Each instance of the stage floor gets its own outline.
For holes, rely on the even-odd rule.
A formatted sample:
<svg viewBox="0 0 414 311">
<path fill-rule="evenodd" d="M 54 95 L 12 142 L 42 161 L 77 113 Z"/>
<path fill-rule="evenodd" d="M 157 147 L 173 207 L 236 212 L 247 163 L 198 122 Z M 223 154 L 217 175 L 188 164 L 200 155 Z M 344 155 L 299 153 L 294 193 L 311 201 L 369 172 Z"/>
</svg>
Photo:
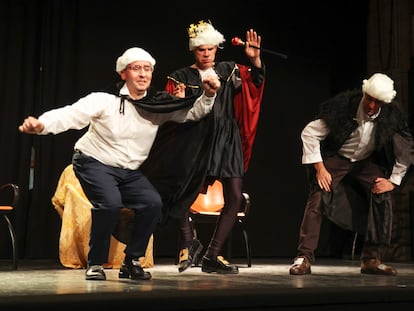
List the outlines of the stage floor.
<svg viewBox="0 0 414 311">
<path fill-rule="evenodd" d="M 253 258 L 252 267 L 247 267 L 243 260 L 233 259 L 231 263 L 240 263 L 240 273 L 236 275 L 223 275 L 202 273 L 200 267 L 193 267 L 179 274 L 173 258 L 155 259 L 155 267 L 146 270 L 151 271 L 153 278 L 149 281 L 133 281 L 118 278 L 118 269 L 106 269 L 107 281 L 86 281 L 83 269 L 76 270 L 63 267 L 58 262 L 30 260 L 20 261 L 18 270 L 11 270 L 11 262 L 0 261 L 0 309 L 5 310 L 72 310 L 90 308 L 97 310 L 324 310 L 397 310 L 414 307 L 414 262 L 404 263 L 390 263 L 398 269 L 398 276 L 390 276 L 360 275 L 359 261 L 328 259 L 320 259 L 312 267 L 312 275 L 300 276 L 290 276 L 288 272 L 291 262 L 291 258 L 263 259 Z"/>
</svg>

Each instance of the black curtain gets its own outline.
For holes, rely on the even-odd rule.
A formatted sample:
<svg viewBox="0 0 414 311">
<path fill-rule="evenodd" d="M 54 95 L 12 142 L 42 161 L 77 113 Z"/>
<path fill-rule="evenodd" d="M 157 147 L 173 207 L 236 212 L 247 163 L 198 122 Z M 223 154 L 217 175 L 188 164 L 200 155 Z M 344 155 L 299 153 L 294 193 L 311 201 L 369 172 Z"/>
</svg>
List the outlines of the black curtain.
<svg viewBox="0 0 414 311">
<path fill-rule="evenodd" d="M 70 132 L 55 136 L 41 137 L 23 134 L 17 130 L 24 117 L 30 115 L 37 116 L 42 112 L 59 106 L 79 96 L 78 81 L 79 72 L 78 67 L 79 35 L 78 1 L 54 1 L 7 1 L 1 3 L 2 42 L 1 61 L 3 70 L 0 84 L 1 92 L 2 128 L 0 140 L 2 150 L 7 150 L 2 157 L 0 170 L 1 182 L 15 181 L 21 187 L 21 201 L 14 220 L 18 237 L 19 257 L 36 258 L 56 257 L 60 219 L 52 207 L 50 200 L 61 171 L 70 162 L 72 145 L 80 133 Z M 31 160 L 34 165 L 34 180 L 30 177 Z M 2 244 L 8 242 L 2 239 Z M 6 245 L 2 250 L 7 249 Z"/>
<path fill-rule="evenodd" d="M 73 144 L 84 131 L 70 131 L 54 136 L 35 136 L 19 133 L 18 127 L 27 115 L 39 116 L 44 111 L 72 103 L 84 95 L 118 81 L 119 77 L 114 70 L 116 58 L 126 49 L 133 46 L 139 46 L 149 50 L 157 60 L 153 83 L 157 88 L 163 88 L 166 75 L 174 69 L 191 64 L 193 59 L 188 49 L 186 26 L 201 19 L 210 19 L 227 39 L 224 50 L 219 51 L 218 60 L 232 59 L 246 64 L 242 48 L 231 46 L 231 37 L 236 36 L 244 38 L 246 29 L 255 28 L 263 37 L 263 46 L 290 55 L 287 61 L 268 54 L 262 54 L 268 73 L 261 119 L 250 168 L 245 183 L 256 207 L 252 211 L 250 229 L 255 255 L 274 256 L 292 255 L 296 246 L 297 232 L 306 193 L 306 185 L 300 161 L 300 143 L 298 135 L 305 122 L 316 113 L 319 103 L 335 91 L 359 83 L 365 72 L 365 42 L 367 7 L 368 1 L 316 2 L 286 1 L 273 4 L 266 1 L 256 1 L 247 6 L 239 1 L 226 1 L 216 6 L 190 1 L 174 2 L 174 8 L 166 8 L 162 2 L 95 0 L 2 0 L 0 4 L 0 145 L 2 152 L 0 166 L 0 183 L 15 182 L 21 187 L 21 202 L 13 220 L 17 230 L 20 258 L 58 258 L 58 244 L 61 221 L 51 202 L 59 177 L 65 166 L 71 162 Z M 273 236 L 285 236 L 279 247 L 271 248 L 260 242 L 271 226 Z M 10 257 L 11 247 L 7 235 L 0 234 L 0 258 Z M 273 205 L 274 196 L 290 198 L 290 209 Z M 175 248 L 175 236 L 169 235 L 169 246 Z M 31 162 L 34 158 L 34 178 L 31 184 Z M 269 144 L 274 142 L 277 152 L 269 150 Z M 7 230 L 4 223 L 0 221 L 0 230 Z M 296 183 L 286 183 L 287 176 Z"/>
</svg>

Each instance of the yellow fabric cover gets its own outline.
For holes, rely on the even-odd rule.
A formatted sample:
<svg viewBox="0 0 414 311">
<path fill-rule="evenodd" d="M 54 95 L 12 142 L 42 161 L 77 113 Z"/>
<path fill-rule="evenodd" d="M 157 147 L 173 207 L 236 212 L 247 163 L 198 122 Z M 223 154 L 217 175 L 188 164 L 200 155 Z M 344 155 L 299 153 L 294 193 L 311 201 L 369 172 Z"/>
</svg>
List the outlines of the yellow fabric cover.
<svg viewBox="0 0 414 311">
<path fill-rule="evenodd" d="M 87 264 L 87 259 L 91 219 L 91 209 L 92 205 L 85 195 L 73 170 L 72 163 L 64 169 L 58 182 L 57 188 L 54 195 L 51 200 L 62 221 L 59 243 L 59 256 L 61 264 L 66 267 L 73 268 L 86 268 Z M 120 268 L 124 255 L 125 244 L 119 241 L 112 236 L 108 261 L 104 266 L 106 268 Z M 154 267 L 153 254 L 153 236 L 151 236 L 146 252 L 145 257 L 140 258 L 141 265 L 146 268 Z"/>
</svg>

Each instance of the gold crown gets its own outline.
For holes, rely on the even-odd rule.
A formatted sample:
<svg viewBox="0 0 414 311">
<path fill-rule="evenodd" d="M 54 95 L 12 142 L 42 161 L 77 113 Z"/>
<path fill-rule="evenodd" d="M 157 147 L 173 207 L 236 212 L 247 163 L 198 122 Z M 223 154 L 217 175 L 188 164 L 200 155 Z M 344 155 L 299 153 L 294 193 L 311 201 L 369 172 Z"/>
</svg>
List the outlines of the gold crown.
<svg viewBox="0 0 414 311">
<path fill-rule="evenodd" d="M 197 23 L 199 24 L 190 24 L 190 25 L 187 31 L 188 31 L 189 38 L 196 38 L 199 34 L 208 29 L 211 25 L 209 22 L 206 22 L 202 20 Z"/>
</svg>

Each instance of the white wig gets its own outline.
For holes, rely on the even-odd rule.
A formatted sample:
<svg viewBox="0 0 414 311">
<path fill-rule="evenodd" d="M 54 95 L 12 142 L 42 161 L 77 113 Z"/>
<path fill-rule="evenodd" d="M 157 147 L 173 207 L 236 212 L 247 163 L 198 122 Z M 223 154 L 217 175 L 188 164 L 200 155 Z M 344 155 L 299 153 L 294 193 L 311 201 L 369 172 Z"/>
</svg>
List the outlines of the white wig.
<svg viewBox="0 0 414 311">
<path fill-rule="evenodd" d="M 391 103 L 393 99 L 394 99 L 396 95 L 396 91 L 394 89 L 394 81 L 386 75 L 381 73 L 374 73 L 368 80 L 364 78 L 362 85 L 362 91 L 367 94 L 376 99 L 386 103 Z"/>
<path fill-rule="evenodd" d="M 155 60 L 148 52 L 141 48 L 135 47 L 128 49 L 117 59 L 116 66 L 116 71 L 119 75 L 130 63 L 137 61 L 147 61 L 152 65 L 150 66 L 154 67 L 156 62 Z"/>
<path fill-rule="evenodd" d="M 188 29 L 189 41 L 189 50 L 192 51 L 197 47 L 201 45 L 215 45 L 220 46 L 225 40 L 224 36 L 218 31 L 213 27 L 211 23 L 202 21 L 197 24 L 191 24 Z"/>
</svg>

